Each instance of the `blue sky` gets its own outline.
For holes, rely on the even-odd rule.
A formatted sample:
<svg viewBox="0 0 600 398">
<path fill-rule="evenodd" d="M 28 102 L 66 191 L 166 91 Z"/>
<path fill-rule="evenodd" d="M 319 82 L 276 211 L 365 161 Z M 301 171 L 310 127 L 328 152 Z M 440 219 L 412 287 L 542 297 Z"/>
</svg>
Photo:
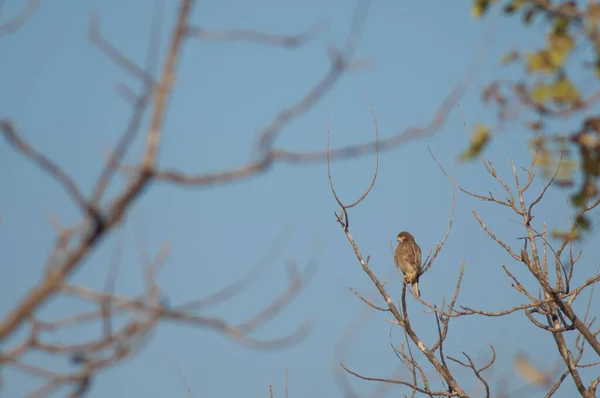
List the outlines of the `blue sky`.
<svg viewBox="0 0 600 398">
<path fill-rule="evenodd" d="M 308 319 L 315 323 L 314 331 L 300 344 L 274 352 L 245 348 L 210 330 L 169 323 L 158 326 L 148 346 L 136 357 L 98 375 L 88 396 L 188 396 L 179 369 L 196 397 L 268 396 L 268 382 L 272 382 L 277 396 L 284 396 L 285 368 L 289 369 L 290 397 L 340 396 L 333 377 L 333 347 L 343 332 L 365 307 L 348 289 L 348 285 L 381 304 L 371 281 L 363 272 L 332 213 L 338 209 L 329 189 L 326 164 L 302 166 L 278 165 L 259 177 L 216 187 L 182 188 L 158 182 L 136 203 L 124 232 L 125 252 L 116 292 L 137 295 L 144 288 L 135 228 L 143 229 L 147 247 L 154 253 L 167 240 L 173 249 L 158 280 L 172 305 L 208 295 L 249 270 L 289 225 L 289 240 L 275 266 L 245 293 L 207 312 L 235 323 L 243 321 L 264 307 L 286 288 L 285 259 L 294 259 L 302 269 L 316 253 L 318 268 L 313 280 L 285 312 L 254 335 L 263 339 L 283 336 Z M 353 11 L 353 3 L 337 0 L 222 2 L 214 0 L 196 4 L 193 22 L 208 29 L 249 28 L 283 34 L 297 33 L 323 20 L 327 25 L 318 38 L 298 50 L 280 49 L 242 42 L 219 44 L 189 40 L 183 54 L 165 126 L 159 165 L 195 173 L 241 166 L 250 158 L 257 134 L 282 108 L 292 105 L 328 71 L 327 46 L 343 44 Z M 114 88 L 122 82 L 137 88 L 138 84 L 92 46 L 87 37 L 90 13 L 96 12 L 102 21 L 101 34 L 142 66 L 144 62 L 152 12 L 152 2 L 45 2 L 17 34 L 0 38 L 0 116 L 11 118 L 27 140 L 69 172 L 88 194 L 106 156 L 123 130 L 131 109 Z M 283 131 L 276 146 L 298 150 L 324 150 L 327 140 L 327 117 L 331 108 L 332 147 L 372 140 L 374 129 L 368 102 L 374 107 L 382 139 L 409 127 L 427 124 L 440 103 L 467 71 L 477 53 L 488 22 L 472 21 L 469 2 L 373 0 L 356 56 L 373 59 L 373 68 L 346 74 L 321 101 Z M 435 136 L 411 142 L 381 156 L 377 182 L 370 196 L 351 212 L 351 231 L 364 255 L 372 254 L 371 267 L 381 280 L 388 275 L 388 290 L 395 296 L 401 291 L 390 253 L 390 243 L 401 229 L 411 231 L 426 254 L 444 236 L 451 208 L 451 186 L 428 153 L 428 145 L 447 170 L 468 141 L 460 116 L 455 110 Z M 73 223 L 81 216 L 57 184 L 3 143 L 0 147 L 0 259 L 0 317 L 38 281 L 55 237 L 47 216 L 54 213 L 64 225 Z M 519 275 L 526 275 L 480 228 L 470 211 L 474 208 L 496 233 L 514 245 L 522 234 L 514 214 L 457 193 L 454 226 L 446 245 L 430 272 L 421 279 L 422 296 L 437 304 L 453 293 L 461 262 L 467 263 L 459 304 L 497 311 L 523 302 L 499 267 L 503 261 Z M 543 369 L 560 361 L 549 333 L 534 328 L 520 312 L 507 319 L 461 318 L 452 323 L 446 353 L 457 358 L 464 351 L 484 361 L 491 343 L 499 353 L 490 381 L 509 380 L 510 389 L 523 385 L 512 373 L 513 353 L 522 349 Z M 514 45 L 532 49 L 543 41 L 543 29 L 524 31 L 517 20 L 502 18 L 494 31 L 487 56 L 461 105 L 468 124 L 495 122 L 495 111 L 480 104 L 480 88 L 493 78 L 513 78 L 522 73 L 518 67 L 502 68 L 497 60 Z M 387 377 L 401 368 L 389 345 L 390 327 L 381 313 L 372 314 L 356 335 L 345 360 L 349 367 L 368 376 Z M 502 177 L 511 179 L 509 157 L 519 165 L 528 166 L 527 133 L 519 124 L 510 124 L 493 138 L 493 145 L 487 153 Z M 331 165 L 335 184 L 343 200 L 352 201 L 368 186 L 375 163 L 374 155 Z M 71 281 L 102 289 L 117 235 L 106 239 L 75 274 Z M 544 220 L 552 229 L 566 226 L 569 214 L 562 192 L 554 188 L 538 209 L 538 227 Z M 478 163 L 457 166 L 456 178 L 464 187 L 483 193 L 491 189 L 502 197 L 502 190 Z M 436 341 L 435 319 L 409 298 L 412 323 L 427 345 Z M 23 396 L 32 387 L 31 379 L 8 369 L 3 374 L 6 397 Z M 43 308 L 41 316 L 66 316 L 86 307 L 62 298 Z M 57 341 L 71 341 L 98 334 L 98 325 L 56 335 Z M 164 14 L 162 45 L 164 50 L 177 7 L 169 1 Z M 33 353 L 27 360 L 61 370 L 69 366 L 67 360 L 56 360 Z M 576 279 L 583 280 L 598 264 L 588 250 Z M 6 2 L 3 19 L 14 14 L 25 2 Z M 375 385 L 351 379 L 357 391 L 370 391 Z M 465 370 L 456 370 L 470 390 L 475 383 Z M 135 163 L 142 148 L 140 140 L 128 160 Z M 396 346 L 405 339 L 400 329 L 392 332 Z M 567 383 L 558 396 L 571 396 L 575 389 Z M 584 244 L 589 248 L 598 240 L 592 236 Z"/>
</svg>

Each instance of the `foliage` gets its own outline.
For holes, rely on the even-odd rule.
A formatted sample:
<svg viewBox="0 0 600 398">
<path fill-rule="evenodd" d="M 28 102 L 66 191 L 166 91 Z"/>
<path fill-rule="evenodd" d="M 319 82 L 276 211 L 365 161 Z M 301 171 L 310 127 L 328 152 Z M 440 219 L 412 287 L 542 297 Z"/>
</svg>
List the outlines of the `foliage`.
<svg viewBox="0 0 600 398">
<path fill-rule="evenodd" d="M 474 135 L 471 139 L 471 143 L 468 149 L 463 152 L 460 156 L 461 161 L 468 161 L 473 159 L 480 155 L 484 148 L 486 147 L 490 140 L 490 128 L 482 124 L 476 124 L 475 129 Z"/>
<path fill-rule="evenodd" d="M 599 92 L 585 99 L 581 93 L 581 88 L 590 86 L 588 82 L 576 81 L 574 71 L 579 67 L 583 67 L 585 79 L 590 76 L 596 85 L 600 76 L 600 3 L 595 1 L 579 4 L 573 1 L 521 0 L 500 1 L 496 0 L 473 0 L 472 14 L 475 19 L 484 17 L 493 5 L 501 5 L 503 14 L 510 17 L 520 17 L 525 27 L 540 25 L 547 26 L 545 46 L 538 49 L 528 49 L 512 50 L 500 60 L 505 65 L 516 63 L 522 66 L 524 73 L 520 81 L 492 81 L 483 91 L 484 102 L 492 102 L 500 108 L 499 118 L 506 118 L 507 108 L 516 102 L 519 108 L 543 116 L 545 120 L 557 120 L 566 116 L 577 115 L 584 119 L 579 127 L 567 133 L 567 140 L 559 133 L 534 138 L 534 145 L 546 159 L 540 164 L 548 170 L 548 165 L 556 164 L 557 158 L 566 163 L 554 183 L 565 186 L 576 185 L 576 189 L 571 198 L 573 204 L 579 209 L 599 196 L 598 181 L 600 174 L 600 120 L 593 110 L 593 106 L 600 98 Z M 549 149 L 558 140 L 564 141 L 563 149 L 557 152 Z M 575 50 L 593 50 L 582 57 L 574 56 Z M 525 122 L 534 133 L 540 127 L 538 123 Z"/>
</svg>

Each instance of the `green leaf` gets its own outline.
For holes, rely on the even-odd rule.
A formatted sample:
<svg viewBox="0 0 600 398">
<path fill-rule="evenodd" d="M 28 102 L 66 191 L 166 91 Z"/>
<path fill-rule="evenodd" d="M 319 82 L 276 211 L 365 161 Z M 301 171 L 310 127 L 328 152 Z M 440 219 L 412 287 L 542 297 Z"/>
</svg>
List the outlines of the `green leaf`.
<svg viewBox="0 0 600 398">
<path fill-rule="evenodd" d="M 570 25 L 570 19 L 567 17 L 561 16 L 557 16 L 554 20 L 553 32 L 556 34 L 565 34 Z"/>
<path fill-rule="evenodd" d="M 578 240 L 580 237 L 580 233 L 575 230 L 576 231 L 567 231 L 569 232 L 554 230 L 552 232 L 552 237 L 556 239 L 565 240 L 568 242 Z"/>
<path fill-rule="evenodd" d="M 578 216 L 575 222 L 575 227 L 585 231 L 589 230 L 591 227 L 591 223 L 588 218 L 583 215 L 579 216 Z"/>
<path fill-rule="evenodd" d="M 489 142 L 490 138 L 490 129 L 486 126 L 482 124 L 476 124 L 474 136 L 472 137 L 470 145 L 460 156 L 460 160 L 464 162 L 469 161 L 473 159 L 478 156 Z"/>
<path fill-rule="evenodd" d="M 588 150 L 582 150 L 583 164 L 583 169 L 587 175 L 590 175 L 595 177 L 599 177 L 599 165 L 598 167 L 599 159 L 595 154 Z"/>
<path fill-rule="evenodd" d="M 522 0 L 514 0 L 509 4 L 507 4 L 504 8 L 504 12 L 507 14 L 512 14 L 514 13 L 523 7 L 524 3 Z"/>
<path fill-rule="evenodd" d="M 539 12 L 539 8 L 534 6 L 530 7 L 528 7 L 524 12 L 522 17 L 523 19 L 523 23 L 527 25 L 530 25 L 533 21 L 534 16 Z"/>
<path fill-rule="evenodd" d="M 584 186 L 584 194 L 589 198 L 594 198 L 598 196 L 598 189 L 597 185 L 593 182 L 592 181 L 588 181 Z"/>
<path fill-rule="evenodd" d="M 590 181 L 590 177 L 586 177 L 586 181 L 582 185 L 582 189 L 571 197 L 572 203 L 578 208 L 582 208 L 586 204 L 588 199 L 592 198 L 596 198 L 598 194 L 598 188 L 594 182 Z"/>
</svg>

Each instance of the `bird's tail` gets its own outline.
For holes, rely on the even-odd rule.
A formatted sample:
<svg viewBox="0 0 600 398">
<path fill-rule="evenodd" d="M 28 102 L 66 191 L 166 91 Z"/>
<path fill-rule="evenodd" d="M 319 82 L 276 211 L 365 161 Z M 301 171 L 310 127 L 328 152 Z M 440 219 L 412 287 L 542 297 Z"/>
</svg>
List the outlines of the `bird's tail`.
<svg viewBox="0 0 600 398">
<path fill-rule="evenodd" d="M 418 285 L 418 281 L 416 281 L 412 284 L 413 292 L 415 297 L 418 298 L 420 297 L 420 293 Z"/>
</svg>

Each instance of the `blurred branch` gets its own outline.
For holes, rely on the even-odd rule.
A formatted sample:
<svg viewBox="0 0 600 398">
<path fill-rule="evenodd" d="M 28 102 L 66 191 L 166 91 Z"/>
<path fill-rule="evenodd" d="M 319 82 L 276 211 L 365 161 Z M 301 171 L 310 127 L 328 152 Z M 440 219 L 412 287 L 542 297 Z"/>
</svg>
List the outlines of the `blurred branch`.
<svg viewBox="0 0 600 398">
<path fill-rule="evenodd" d="M 144 172 L 137 177 L 118 197 L 110 208 L 108 214 L 103 218 L 96 217 L 88 228 L 81 240 L 76 246 L 66 252 L 64 262 L 59 266 L 55 267 L 40 281 L 0 324 L 0 341 L 11 334 L 43 303 L 60 287 L 63 282 L 89 254 L 106 232 L 119 223 L 127 210 L 134 201 L 146 188 L 150 180 L 149 172 Z M 143 170 L 151 171 L 155 163 L 161 135 L 162 125 L 175 73 L 175 68 L 183 43 L 185 29 L 190 13 L 193 0 L 183 0 L 180 7 L 177 22 L 169 48 L 164 69 L 156 90 L 146 150 L 143 159 Z M 3 131 L 8 131 L 5 124 Z"/>
<path fill-rule="evenodd" d="M 457 359 L 451 357 L 447 357 L 454 362 L 459 364 L 464 367 L 471 369 L 475 375 L 480 381 L 484 385 L 486 392 L 486 398 L 490 398 L 490 388 L 488 383 L 483 377 L 480 373 L 491 367 L 495 361 L 496 357 L 496 353 L 494 347 L 490 345 L 492 352 L 492 357 L 489 363 L 478 369 L 474 364 L 470 356 L 463 352 L 463 355 L 468 359 L 468 364 L 464 363 Z"/>
<path fill-rule="evenodd" d="M 411 383 L 400 380 L 379 378 L 373 377 L 369 377 L 361 375 L 351 370 L 341 363 L 340 365 L 343 369 L 350 374 L 360 379 L 370 381 L 374 381 L 386 383 L 403 385 L 409 387 L 414 390 L 421 393 L 432 396 L 445 396 L 449 397 L 460 396 L 453 392 L 439 391 L 432 391 L 421 388 Z"/>
<path fill-rule="evenodd" d="M 67 193 L 71 198 L 84 213 L 95 218 L 99 217 L 97 210 L 88 203 L 71 177 L 52 161 L 29 145 L 25 140 L 20 137 L 12 123 L 8 120 L 0 120 L 0 131 L 4 136 L 8 143 L 14 147 L 18 151 L 28 158 L 41 169 L 58 181 L 63 187 Z"/>
<path fill-rule="evenodd" d="M 225 183 L 245 179 L 262 174 L 276 163 L 293 164 L 305 164 L 326 162 L 328 158 L 332 160 L 348 159 L 376 152 L 385 152 L 396 148 L 413 140 L 427 137 L 437 132 L 444 124 L 453 106 L 454 97 L 462 97 L 472 82 L 488 50 L 492 31 L 491 27 L 487 30 L 477 54 L 471 66 L 457 87 L 441 103 L 427 126 L 415 127 L 399 131 L 389 138 L 323 151 L 300 152 L 283 149 L 274 148 L 273 143 L 287 125 L 311 108 L 338 81 L 342 74 L 353 66 L 352 58 L 368 9 L 368 1 L 359 1 L 352 22 L 350 32 L 341 51 L 333 50 L 329 72 L 297 102 L 278 113 L 272 121 L 259 133 L 258 159 L 241 166 L 221 171 L 198 174 L 191 174 L 177 170 L 163 169 L 153 171 L 152 176 L 155 180 L 184 185 L 199 186 Z M 134 166 L 123 166 L 122 171 L 131 177 L 141 173 L 140 169 Z"/>
<path fill-rule="evenodd" d="M 12 19 L 7 22 L 0 24 L 0 37 L 14 33 L 20 29 L 30 18 L 41 4 L 41 0 L 29 0 L 26 6 L 22 9 L 20 13 Z M 3 0 L 0 4 L 0 10 L 3 5 Z"/>
<path fill-rule="evenodd" d="M 244 41 L 267 45 L 280 47 L 295 48 L 300 47 L 313 39 L 319 34 L 323 27 L 323 23 L 314 25 L 310 30 L 299 34 L 286 36 L 270 34 L 255 30 L 246 29 L 211 30 L 197 26 L 189 26 L 187 30 L 187 34 L 193 37 L 197 37 L 200 39 L 220 43 L 227 42 Z"/>
</svg>

